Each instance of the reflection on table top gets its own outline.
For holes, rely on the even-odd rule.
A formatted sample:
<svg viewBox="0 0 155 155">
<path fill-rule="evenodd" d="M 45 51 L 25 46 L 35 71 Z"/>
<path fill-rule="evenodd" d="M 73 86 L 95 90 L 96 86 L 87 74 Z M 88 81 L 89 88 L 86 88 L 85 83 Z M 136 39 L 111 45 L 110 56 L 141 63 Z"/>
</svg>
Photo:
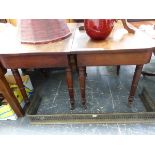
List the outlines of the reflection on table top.
<svg viewBox="0 0 155 155">
<path fill-rule="evenodd" d="M 149 20 L 145 21 L 133 22 L 131 24 L 136 27 L 138 28 L 147 34 L 152 38 L 155 39 L 155 20 L 151 20 L 147 21 Z"/>
<path fill-rule="evenodd" d="M 71 51 L 71 47 L 73 40 L 74 33 L 76 26 L 76 24 L 74 23 L 69 23 L 68 25 L 72 34 L 72 35 L 67 38 L 66 39 L 55 42 L 52 42 L 44 44 L 21 44 L 19 39 L 17 31 L 18 31 L 17 28 L 9 24 L 0 24 L 0 54 L 14 54 L 31 53 L 50 53 L 65 52 L 69 52 Z"/>
<path fill-rule="evenodd" d="M 126 29 L 125 30 L 121 22 L 120 21 L 116 23 L 113 30 L 106 40 L 100 41 L 95 41 L 90 39 L 85 32 L 86 31 L 81 31 L 78 29 L 76 29 L 73 43 L 72 50 L 73 53 L 80 52 L 91 52 L 95 51 L 108 52 L 109 50 L 113 50 L 115 52 L 126 49 L 132 50 L 132 51 L 140 49 L 146 49 L 155 47 L 155 42 L 152 38 L 136 28 L 131 25 L 135 30 L 135 34 L 128 33 Z"/>
</svg>

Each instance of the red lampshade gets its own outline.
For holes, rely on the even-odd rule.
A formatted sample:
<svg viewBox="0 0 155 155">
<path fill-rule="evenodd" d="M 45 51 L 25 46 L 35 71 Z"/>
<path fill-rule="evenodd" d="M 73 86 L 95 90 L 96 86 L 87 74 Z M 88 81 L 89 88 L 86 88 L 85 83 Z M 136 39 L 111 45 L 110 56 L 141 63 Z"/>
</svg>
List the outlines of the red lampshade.
<svg viewBox="0 0 155 155">
<path fill-rule="evenodd" d="M 19 29 L 21 41 L 21 43 L 28 43 L 35 44 L 52 42 L 60 40 L 65 38 L 69 36 L 71 33 L 65 21 L 60 19 L 22 19 L 21 21 L 20 19 L 18 26 L 19 24 Z"/>
</svg>

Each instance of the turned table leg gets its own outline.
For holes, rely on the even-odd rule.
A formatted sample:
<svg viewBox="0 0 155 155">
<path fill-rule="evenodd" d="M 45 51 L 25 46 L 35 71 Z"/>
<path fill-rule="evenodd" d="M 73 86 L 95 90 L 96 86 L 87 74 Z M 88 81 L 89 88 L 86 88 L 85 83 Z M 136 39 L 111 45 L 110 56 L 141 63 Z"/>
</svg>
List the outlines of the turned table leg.
<svg viewBox="0 0 155 155">
<path fill-rule="evenodd" d="M 69 68 L 66 68 L 66 77 L 68 89 L 70 99 L 71 109 L 72 111 L 75 107 L 75 106 L 74 102 L 75 104 L 74 95 L 73 82 L 72 71 L 71 67 L 67 67 Z"/>
<path fill-rule="evenodd" d="M 14 95 L 12 90 L 11 90 L 9 85 L 7 81 L 1 68 L 0 66 L 0 88 L 2 93 L 5 98 L 9 103 L 11 107 L 18 117 L 20 117 L 24 116 L 24 112 L 21 107 L 17 99 Z"/>
<path fill-rule="evenodd" d="M 80 88 L 80 92 L 81 96 L 82 104 L 84 107 L 84 108 L 88 108 L 86 106 L 86 100 L 85 91 L 86 83 L 85 85 L 86 73 L 86 67 L 79 67 L 79 78 Z"/>
<path fill-rule="evenodd" d="M 24 100 L 26 104 L 26 107 L 30 102 L 30 101 L 26 93 L 25 86 L 24 87 L 23 82 L 18 70 L 19 69 L 11 69 L 14 76 L 16 82 L 19 88 Z"/>
<path fill-rule="evenodd" d="M 134 97 L 138 83 L 140 78 L 143 67 L 143 65 L 137 65 L 135 69 L 135 73 L 134 74 L 132 83 L 130 91 L 130 94 L 128 100 L 128 104 L 131 105 L 134 99 Z"/>
</svg>

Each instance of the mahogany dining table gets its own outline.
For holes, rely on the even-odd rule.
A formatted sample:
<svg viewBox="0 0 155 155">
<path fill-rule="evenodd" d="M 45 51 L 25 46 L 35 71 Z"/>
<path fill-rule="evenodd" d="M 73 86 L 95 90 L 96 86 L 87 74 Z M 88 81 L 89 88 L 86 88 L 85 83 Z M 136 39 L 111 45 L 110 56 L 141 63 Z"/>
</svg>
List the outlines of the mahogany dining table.
<svg viewBox="0 0 155 155">
<path fill-rule="evenodd" d="M 143 31 L 149 35 L 152 39 L 154 39 L 155 42 L 155 20 L 142 20 L 140 21 L 135 21 L 130 23 L 137 28 L 141 29 Z M 155 76 L 155 73 L 153 73 L 146 71 L 142 71 L 142 75 L 151 76 Z M 155 56 L 155 49 L 153 53 L 154 53 Z"/>
<path fill-rule="evenodd" d="M 18 102 L 18 101 L 11 90 L 7 81 L 5 77 L 5 74 L 7 69 L 11 69 L 14 76 L 16 82 L 19 87 L 20 90 L 26 104 L 27 106 L 30 102 L 29 99 L 25 91 L 21 77 L 18 71 L 18 69 L 37 68 L 45 68 L 60 67 L 64 67 L 66 71 L 66 77 L 69 95 L 70 101 L 71 109 L 74 109 L 74 95 L 73 88 L 72 71 L 70 63 L 70 53 L 74 35 L 76 24 L 70 24 L 68 25 L 72 34 L 72 35 L 65 39 L 57 42 L 52 42 L 45 44 L 21 44 L 21 43 L 18 36 L 18 32 L 17 28 L 7 24 L 4 26 L 0 25 L 0 80 L 0 91 L 6 99 L 16 114 L 20 117 L 20 116 L 24 116 L 25 111 L 23 110 Z"/>
<path fill-rule="evenodd" d="M 128 100 L 129 107 L 132 104 L 138 83 L 138 82 L 140 78 L 143 67 L 143 65 L 149 63 L 155 46 L 154 40 L 149 36 L 148 35 L 129 24 L 131 28 L 136 32 L 134 33 L 130 33 L 125 29 L 124 28 L 122 23 L 118 21 L 114 26 L 113 30 L 106 40 L 91 40 L 84 30 L 78 29 L 79 28 L 76 29 L 73 43 L 71 53 L 72 55 L 76 55 L 76 59 L 79 72 L 79 79 L 81 99 L 82 104 L 86 109 L 86 97 L 85 93 L 86 83 L 86 67 L 93 66 L 107 66 L 132 65 L 136 65 L 135 71 L 134 73 Z"/>
</svg>

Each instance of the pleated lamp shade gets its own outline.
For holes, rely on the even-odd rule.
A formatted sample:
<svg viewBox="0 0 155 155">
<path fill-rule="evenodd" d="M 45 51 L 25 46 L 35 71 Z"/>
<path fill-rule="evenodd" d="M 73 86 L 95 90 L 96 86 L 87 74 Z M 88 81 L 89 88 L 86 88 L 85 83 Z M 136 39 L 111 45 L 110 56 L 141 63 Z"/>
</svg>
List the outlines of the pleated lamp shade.
<svg viewBox="0 0 155 155">
<path fill-rule="evenodd" d="M 44 43 L 53 42 L 64 39 L 71 35 L 71 33 L 65 21 L 60 19 L 21 19 L 23 20 L 19 20 L 18 24 L 20 35 L 21 43 L 35 44 L 39 44 Z"/>
</svg>

